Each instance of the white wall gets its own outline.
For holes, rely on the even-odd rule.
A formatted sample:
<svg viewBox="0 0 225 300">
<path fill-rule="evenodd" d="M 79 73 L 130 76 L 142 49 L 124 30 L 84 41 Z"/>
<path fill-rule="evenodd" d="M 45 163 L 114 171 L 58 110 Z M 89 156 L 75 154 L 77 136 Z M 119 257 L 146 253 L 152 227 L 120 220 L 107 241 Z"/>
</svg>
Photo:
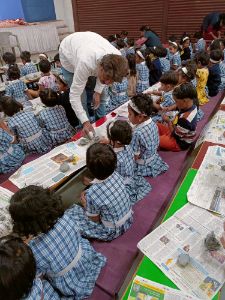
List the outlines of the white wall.
<svg viewBox="0 0 225 300">
<path fill-rule="evenodd" d="M 69 28 L 69 32 L 74 32 L 75 30 L 74 26 L 73 11 L 72 4 L 71 0 L 54 0 L 55 9 L 56 17 L 57 20 L 63 20 L 68 27 Z"/>
</svg>

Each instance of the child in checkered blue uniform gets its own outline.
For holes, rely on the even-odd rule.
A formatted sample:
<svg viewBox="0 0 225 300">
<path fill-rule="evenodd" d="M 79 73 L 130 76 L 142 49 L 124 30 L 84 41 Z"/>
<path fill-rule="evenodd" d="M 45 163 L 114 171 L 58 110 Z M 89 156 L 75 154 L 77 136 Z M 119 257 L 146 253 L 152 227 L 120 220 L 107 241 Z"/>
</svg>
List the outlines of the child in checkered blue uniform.
<svg viewBox="0 0 225 300">
<path fill-rule="evenodd" d="M 9 77 L 8 79 L 8 74 L 7 74 L 9 67 L 13 66 L 17 66 L 16 62 L 16 58 L 14 54 L 10 52 L 7 52 L 3 53 L 3 54 L 2 58 L 5 63 L 5 64 L 2 68 L 2 69 L 4 72 L 6 77 L 6 81 L 8 81 Z"/>
<path fill-rule="evenodd" d="M 127 101 L 128 101 L 128 79 L 125 77 L 121 83 L 115 82 L 113 83 L 111 87 L 108 88 L 109 100 L 109 101 L 107 104 L 107 111 L 110 112 L 119 106 L 123 104 Z"/>
<path fill-rule="evenodd" d="M 48 300 L 58 300 L 62 299 L 60 295 L 56 292 L 47 280 L 36 277 L 36 264 L 34 256 L 30 247 L 19 238 L 12 235 L 9 235 L 0 239 L 0 294 L 2 299 L 12 300 L 16 299 L 31 300 L 43 299 Z"/>
<path fill-rule="evenodd" d="M 157 126 L 150 117 L 152 113 L 153 105 L 151 97 L 147 95 L 142 94 L 134 96 L 129 102 L 128 107 L 128 116 L 131 123 L 135 125 L 131 145 L 135 155 L 136 167 L 136 175 L 155 177 L 168 170 L 168 166 L 161 158 L 157 152 L 159 145 L 159 135 L 158 131 Z"/>
<path fill-rule="evenodd" d="M 160 51 L 159 52 L 159 59 L 161 64 L 161 68 L 162 74 L 170 70 L 170 60 L 168 58 L 167 53 L 167 49 L 163 47 L 158 47 Z"/>
<path fill-rule="evenodd" d="M 26 107 L 31 107 L 31 103 L 27 100 L 32 99 L 32 98 L 29 93 L 28 89 L 25 83 L 21 80 L 20 79 L 20 71 L 16 64 L 13 66 L 9 67 L 8 72 L 7 72 L 9 80 L 8 85 L 6 85 L 5 91 L 5 95 L 11 97 L 22 104 Z"/>
<path fill-rule="evenodd" d="M 50 89 L 45 89 L 39 93 L 40 98 L 42 102 L 46 107 L 46 109 L 42 110 L 39 114 L 38 118 L 40 125 L 48 131 L 52 141 L 53 146 L 60 144 L 66 141 L 72 137 L 75 133 L 74 128 L 70 124 L 67 118 L 65 110 L 62 105 L 58 105 L 58 99 L 59 95 L 54 91 Z"/>
<path fill-rule="evenodd" d="M 132 139 L 132 129 L 128 122 L 123 120 L 117 120 L 108 124 L 107 129 L 107 134 L 109 141 L 113 148 L 117 156 L 117 166 L 116 170 L 122 177 L 123 175 L 125 185 L 130 196 L 131 204 L 133 205 L 138 201 L 142 199 L 151 191 L 151 187 L 149 183 L 143 178 L 145 177 L 135 175 L 134 172 L 135 168 L 134 153 L 130 145 L 129 145 Z"/>
<path fill-rule="evenodd" d="M 5 97 L 1 104 L 2 110 L 8 117 L 8 126 L 19 142 L 23 147 L 26 152 L 42 153 L 46 152 L 50 150 L 52 146 L 51 139 L 46 129 L 42 129 L 39 125 L 38 121 L 35 116 L 33 112 L 29 111 L 24 111 L 22 104 L 16 101 L 9 97 Z"/>
<path fill-rule="evenodd" d="M 93 249 L 89 242 L 81 237 L 73 216 L 73 208 L 64 210 L 61 198 L 48 190 L 41 187 L 31 185 L 22 189 L 13 195 L 10 202 L 9 211 L 13 220 L 13 232 L 17 233 L 20 237 L 26 238 L 33 253 L 36 261 L 37 274 L 40 274 L 49 281 L 54 288 L 64 296 L 67 296 L 73 299 L 83 299 L 90 296 L 100 272 L 106 261 L 105 257 Z"/>
<path fill-rule="evenodd" d="M 134 39 L 132 38 L 128 38 L 127 41 L 127 46 L 126 55 L 131 54 L 135 54 L 134 41 Z"/>
<path fill-rule="evenodd" d="M 25 154 L 21 145 L 17 144 L 14 136 L 6 130 L 0 127 L 0 174 L 3 173 L 7 173 L 15 170 L 16 169 L 20 167 L 25 157 Z"/>
<path fill-rule="evenodd" d="M 172 95 L 173 91 L 173 90 L 178 83 L 178 77 L 176 72 L 172 71 L 168 71 L 163 74 L 160 79 L 161 86 L 160 91 L 156 91 L 154 90 L 147 93 L 149 94 L 161 96 L 161 98 L 152 104 L 156 113 L 153 117 L 152 115 L 152 120 L 156 122 L 158 121 L 162 122 L 162 114 L 172 114 L 167 112 L 173 112 L 176 108 L 175 102 Z"/>
<path fill-rule="evenodd" d="M 201 32 L 195 32 L 194 36 L 193 36 L 195 40 L 194 47 L 194 52 L 197 53 L 203 51 L 207 50 L 206 49 L 206 43 L 203 37 Z"/>
<path fill-rule="evenodd" d="M 124 179 L 120 174 L 116 172 L 117 162 L 117 157 L 111 146 L 102 144 L 94 144 L 88 148 L 86 158 L 87 167 L 91 173 L 96 178 L 90 183 L 92 184 L 86 191 L 82 193 L 81 202 L 83 207 L 76 205 L 74 207 L 74 217 L 82 235 L 89 238 L 94 238 L 100 240 L 109 241 L 115 239 L 129 229 L 133 221 L 133 216 L 130 197 L 125 186 Z"/>
<path fill-rule="evenodd" d="M 149 70 L 146 64 L 144 54 L 139 49 L 136 53 L 136 64 L 137 78 L 136 93 L 141 93 L 147 89 L 149 88 Z"/>
<path fill-rule="evenodd" d="M 170 63 L 171 61 L 171 69 L 175 70 L 181 66 L 181 60 L 178 44 L 176 42 L 170 41 L 169 42 L 169 51 L 172 56 Z"/>
<path fill-rule="evenodd" d="M 34 63 L 32 62 L 31 61 L 31 55 L 29 51 L 25 51 L 21 52 L 20 58 L 21 58 L 23 65 L 20 70 L 21 74 L 21 76 L 25 76 L 29 74 L 31 74 L 37 72 L 37 69 Z"/>
</svg>

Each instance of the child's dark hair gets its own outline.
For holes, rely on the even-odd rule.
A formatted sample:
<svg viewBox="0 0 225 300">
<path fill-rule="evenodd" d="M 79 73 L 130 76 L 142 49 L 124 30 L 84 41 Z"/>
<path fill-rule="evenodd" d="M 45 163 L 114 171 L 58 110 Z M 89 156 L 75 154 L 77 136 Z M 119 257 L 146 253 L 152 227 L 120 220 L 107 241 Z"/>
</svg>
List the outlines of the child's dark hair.
<svg viewBox="0 0 225 300">
<path fill-rule="evenodd" d="M 151 116 L 153 109 L 153 102 L 151 96 L 150 96 L 146 94 L 137 94 L 131 98 L 131 100 L 139 110 L 142 113 L 148 116 Z M 140 115 L 136 111 L 131 108 L 135 115 Z"/>
<path fill-rule="evenodd" d="M 40 89 L 39 96 L 43 104 L 48 107 L 53 107 L 57 105 L 58 96 L 57 92 L 56 92 L 49 88 L 45 88 L 47 89 L 41 90 Z"/>
<path fill-rule="evenodd" d="M 98 143 L 92 145 L 87 149 L 86 160 L 87 167 L 94 176 L 96 178 L 100 180 L 104 180 L 112 174 L 116 168 L 117 162 L 117 157 L 111 146 Z"/>
<path fill-rule="evenodd" d="M 46 73 L 50 72 L 51 68 L 51 64 L 47 59 L 43 59 L 45 60 L 41 60 L 39 63 L 39 66 L 40 70 L 42 73 Z"/>
<path fill-rule="evenodd" d="M 176 72 L 172 71 L 168 71 L 166 72 L 161 76 L 160 81 L 161 83 L 165 84 L 169 84 L 174 86 L 177 85 L 178 81 L 178 77 Z"/>
<path fill-rule="evenodd" d="M 180 43 L 181 45 L 185 43 L 187 41 L 185 40 L 190 40 L 190 36 L 185 33 L 184 33 L 181 38 Z"/>
<path fill-rule="evenodd" d="M 36 264 L 31 248 L 26 244 L 19 238 L 12 235 L 0 238 L 0 291 L 1 299 L 13 300 L 18 299 L 22 299 L 27 298 L 32 289 L 33 283 L 36 273 Z"/>
<path fill-rule="evenodd" d="M 208 66 L 210 57 L 208 53 L 205 51 L 201 51 L 197 53 L 196 52 L 195 59 L 196 63 L 200 62 L 202 66 Z"/>
<path fill-rule="evenodd" d="M 114 143 L 114 142 L 118 142 L 122 145 L 129 145 L 131 141 L 132 137 L 132 129 L 130 125 L 127 121 L 121 120 L 117 120 L 117 121 L 109 123 L 107 127 L 107 135 L 110 141 Z"/>
<path fill-rule="evenodd" d="M 1 106 L 1 110 L 8 116 L 10 117 L 17 113 L 21 110 L 23 110 L 23 105 L 15 100 L 8 96 L 2 96 L 0 99 Z"/>
<path fill-rule="evenodd" d="M 61 75 L 54 75 L 57 81 L 58 81 L 66 87 L 68 87 L 68 85 L 64 79 L 65 78 Z"/>
<path fill-rule="evenodd" d="M 196 76 L 197 66 L 195 62 L 194 61 L 191 61 L 187 62 L 186 66 L 178 70 L 178 72 L 181 72 L 183 77 L 185 77 L 187 81 L 188 82 L 189 82 L 195 78 Z M 184 71 L 184 68 L 186 68 L 186 70 Z M 184 72 L 186 71 L 188 72 Z"/>
<path fill-rule="evenodd" d="M 203 37 L 202 32 L 198 31 L 199 32 L 195 32 L 193 36 L 193 37 L 197 39 L 201 39 Z"/>
<path fill-rule="evenodd" d="M 20 71 L 17 65 L 12 65 L 8 68 L 7 73 L 9 80 L 15 80 L 20 78 Z"/>
<path fill-rule="evenodd" d="M 169 36 L 168 40 L 174 42 L 176 42 L 177 41 L 177 37 L 174 35 L 170 35 L 172 36 Z"/>
<path fill-rule="evenodd" d="M 210 47 L 210 52 L 214 50 L 221 50 L 221 43 L 220 39 L 216 39 L 212 41 L 212 44 L 211 42 L 209 49 Z"/>
<path fill-rule="evenodd" d="M 128 32 L 124 30 L 122 32 L 121 30 L 121 35 L 127 36 L 128 34 Z"/>
<path fill-rule="evenodd" d="M 116 39 L 115 35 L 109 35 L 108 38 L 107 38 L 110 43 L 116 41 Z"/>
<path fill-rule="evenodd" d="M 2 57 L 5 63 L 11 65 L 15 64 L 16 62 L 16 58 L 14 54 L 10 52 L 5 52 Z"/>
<path fill-rule="evenodd" d="M 31 185 L 21 189 L 12 196 L 10 201 L 9 210 L 11 216 L 13 221 L 13 232 L 17 233 L 20 237 L 29 237 L 29 235 L 36 236 L 41 233 L 46 233 L 53 228 L 59 218 L 63 216 L 64 211 L 61 198 L 48 190 L 38 186 Z"/>
<path fill-rule="evenodd" d="M 165 58 L 167 55 L 167 49 L 161 46 L 158 46 L 158 57 Z"/>
<path fill-rule="evenodd" d="M 212 50 L 210 53 L 210 60 L 214 60 L 214 61 L 218 62 L 222 59 L 223 55 L 223 54 L 222 50 L 216 49 L 218 50 Z"/>
<path fill-rule="evenodd" d="M 24 51 L 22 52 L 21 53 L 20 58 L 26 62 L 31 62 L 31 55 L 29 51 Z"/>
<path fill-rule="evenodd" d="M 169 46 L 173 47 L 174 49 L 178 49 L 179 51 L 179 46 L 177 42 L 173 41 L 170 40 L 169 42 Z"/>
<path fill-rule="evenodd" d="M 59 54 L 58 52 L 54 57 L 54 62 L 55 62 L 59 61 L 60 63 L 60 59 Z"/>
<path fill-rule="evenodd" d="M 189 98 L 193 100 L 197 98 L 197 93 L 196 88 L 191 84 L 193 83 L 184 83 L 182 84 L 181 84 L 176 87 L 175 88 L 173 92 L 173 97 L 174 97 L 178 100 L 182 100 L 186 98 Z"/>
<path fill-rule="evenodd" d="M 128 64 L 130 72 L 130 76 L 135 76 L 136 74 L 136 58 L 135 54 L 128 54 L 127 56 Z"/>
<path fill-rule="evenodd" d="M 128 38 L 127 40 L 127 44 L 129 47 L 133 47 L 134 45 L 134 39 L 132 38 Z"/>
<path fill-rule="evenodd" d="M 119 49 L 121 49 L 125 47 L 126 45 L 123 39 L 118 39 L 117 41 L 117 45 Z"/>
</svg>

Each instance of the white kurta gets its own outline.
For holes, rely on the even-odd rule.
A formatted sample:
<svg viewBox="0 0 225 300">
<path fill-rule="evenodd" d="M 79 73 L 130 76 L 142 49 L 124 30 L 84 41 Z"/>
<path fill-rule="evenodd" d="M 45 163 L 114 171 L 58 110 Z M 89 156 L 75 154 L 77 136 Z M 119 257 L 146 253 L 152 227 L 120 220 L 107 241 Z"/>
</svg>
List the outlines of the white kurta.
<svg viewBox="0 0 225 300">
<path fill-rule="evenodd" d="M 87 82 L 89 76 L 97 76 L 97 67 L 98 63 L 104 55 L 109 54 L 114 54 L 121 55 L 120 51 L 113 46 L 105 39 L 101 36 L 95 33 L 91 32 L 77 32 L 68 36 L 61 42 L 59 50 L 60 60 L 63 67 L 68 71 L 74 74 L 73 80 L 70 91 L 70 101 L 73 108 L 77 116 L 83 124 L 88 119 L 87 115 L 82 105 L 81 100 L 81 95 L 83 92 Z M 95 89 L 96 92 L 101 93 L 104 87 L 97 78 Z"/>
</svg>

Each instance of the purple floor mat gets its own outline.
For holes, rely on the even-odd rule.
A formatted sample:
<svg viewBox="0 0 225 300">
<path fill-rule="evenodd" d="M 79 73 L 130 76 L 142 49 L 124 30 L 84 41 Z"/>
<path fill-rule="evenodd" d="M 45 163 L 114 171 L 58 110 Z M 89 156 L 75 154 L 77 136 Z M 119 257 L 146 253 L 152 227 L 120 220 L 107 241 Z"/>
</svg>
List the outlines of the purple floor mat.
<svg viewBox="0 0 225 300">
<path fill-rule="evenodd" d="M 176 152 L 177 153 L 160 151 L 160 155 L 168 164 L 170 168 L 166 173 L 155 178 L 147 179 L 152 184 L 152 191 L 142 200 L 137 203 L 134 207 L 134 222 L 129 230 L 122 236 L 111 242 L 99 242 L 95 241 L 92 243 L 95 249 L 103 254 L 107 257 L 107 263 L 99 277 L 92 295 L 88 300 L 100 300 L 98 299 L 110 300 L 114 299 L 125 279 L 138 253 L 137 244 L 146 234 L 148 234 L 164 210 L 166 206 L 171 199 L 172 194 L 185 167 L 185 162 L 188 155 L 188 151 Z M 198 137 L 203 128 L 207 123 L 214 110 L 218 105 L 222 96 L 220 93 L 218 96 L 211 99 L 209 103 L 201 107 L 205 114 L 204 118 L 198 124 L 197 133 Z"/>
</svg>

